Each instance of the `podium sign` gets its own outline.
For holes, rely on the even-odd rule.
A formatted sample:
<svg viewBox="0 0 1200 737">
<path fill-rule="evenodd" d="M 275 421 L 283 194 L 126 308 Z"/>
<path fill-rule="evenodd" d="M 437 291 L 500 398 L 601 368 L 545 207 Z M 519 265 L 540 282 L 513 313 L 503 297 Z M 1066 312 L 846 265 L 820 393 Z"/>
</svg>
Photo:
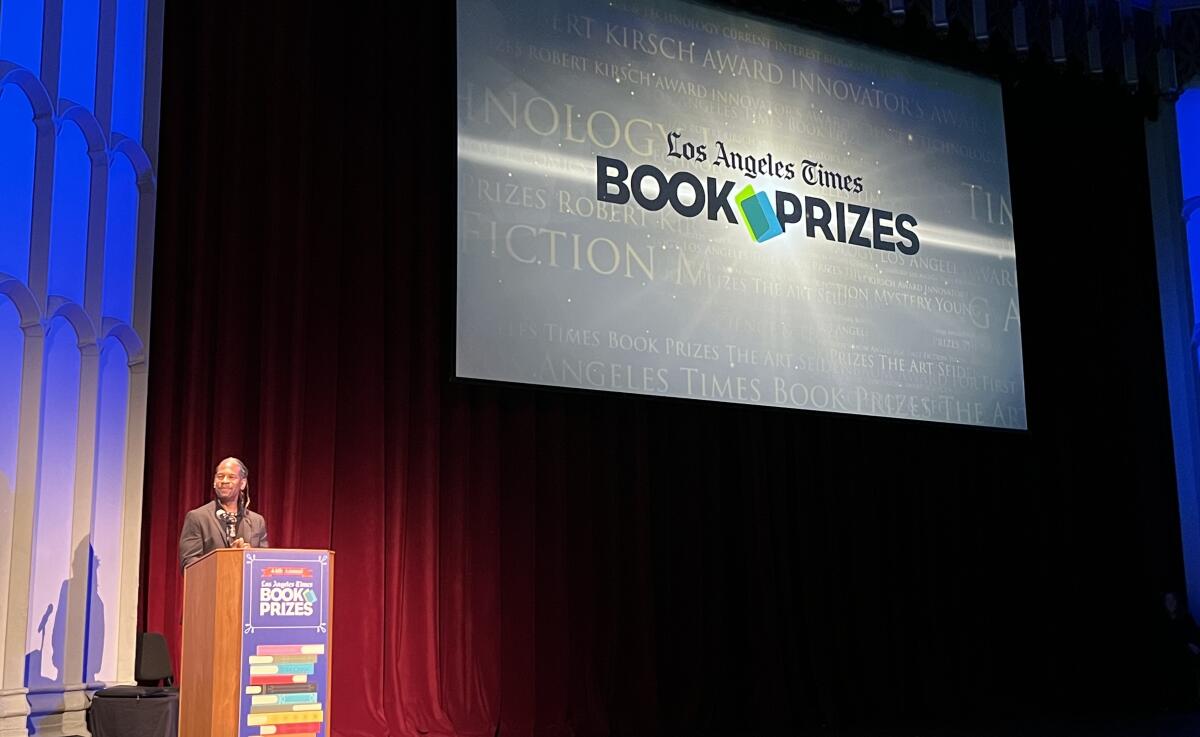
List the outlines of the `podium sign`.
<svg viewBox="0 0 1200 737">
<path fill-rule="evenodd" d="M 298 737 L 304 736 L 327 737 L 329 606 L 329 555 L 327 551 L 275 550 L 264 549 L 247 552 L 244 557 L 243 596 L 243 624 L 239 726 L 239 737 L 282 734 Z"/>
<path fill-rule="evenodd" d="M 179 733 L 181 737 L 254 737 L 285 734 L 289 737 L 329 737 L 329 694 L 334 554 L 326 550 L 275 549 L 221 549 L 205 555 L 185 570 Z"/>
</svg>

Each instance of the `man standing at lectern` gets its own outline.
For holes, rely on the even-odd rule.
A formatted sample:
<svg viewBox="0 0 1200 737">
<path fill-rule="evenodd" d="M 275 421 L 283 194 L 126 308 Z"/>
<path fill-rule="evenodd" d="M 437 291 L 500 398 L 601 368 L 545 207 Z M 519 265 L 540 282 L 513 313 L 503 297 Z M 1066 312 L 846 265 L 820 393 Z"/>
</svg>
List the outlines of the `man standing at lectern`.
<svg viewBox="0 0 1200 737">
<path fill-rule="evenodd" d="M 230 456 L 219 463 L 214 474 L 213 482 L 214 500 L 186 514 L 179 542 L 180 571 L 210 551 L 221 548 L 269 548 L 265 518 L 248 508 L 250 503 L 247 466 L 240 460 Z"/>
</svg>

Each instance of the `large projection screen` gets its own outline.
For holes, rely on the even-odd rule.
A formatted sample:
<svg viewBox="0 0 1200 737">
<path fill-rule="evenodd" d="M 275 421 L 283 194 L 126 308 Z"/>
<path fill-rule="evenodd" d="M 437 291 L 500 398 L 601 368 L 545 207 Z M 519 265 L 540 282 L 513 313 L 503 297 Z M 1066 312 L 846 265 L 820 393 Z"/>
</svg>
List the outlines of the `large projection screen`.
<svg viewBox="0 0 1200 737">
<path fill-rule="evenodd" d="M 983 77 L 692 2 L 458 1 L 457 377 L 1018 429 L 1027 428 L 1010 189 L 999 84 Z"/>
</svg>

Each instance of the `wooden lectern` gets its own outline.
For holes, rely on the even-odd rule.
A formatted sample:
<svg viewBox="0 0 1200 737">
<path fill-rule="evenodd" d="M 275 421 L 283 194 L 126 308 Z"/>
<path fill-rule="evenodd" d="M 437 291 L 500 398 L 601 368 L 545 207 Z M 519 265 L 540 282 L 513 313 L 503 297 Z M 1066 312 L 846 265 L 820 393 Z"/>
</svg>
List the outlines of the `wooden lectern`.
<svg viewBox="0 0 1200 737">
<path fill-rule="evenodd" d="M 180 677 L 180 737 L 254 737 L 279 734 L 289 737 L 329 737 L 329 694 L 334 556 L 333 551 L 288 549 L 220 549 L 206 555 L 185 569 L 183 632 Z"/>
</svg>

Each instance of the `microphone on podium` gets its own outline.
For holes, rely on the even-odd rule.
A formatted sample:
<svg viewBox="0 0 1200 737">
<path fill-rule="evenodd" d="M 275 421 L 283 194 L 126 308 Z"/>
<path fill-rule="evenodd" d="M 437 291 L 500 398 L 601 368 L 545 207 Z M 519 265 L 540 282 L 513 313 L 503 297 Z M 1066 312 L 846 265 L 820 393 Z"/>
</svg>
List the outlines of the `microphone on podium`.
<svg viewBox="0 0 1200 737">
<path fill-rule="evenodd" d="M 232 515 L 223 509 L 218 509 L 217 514 L 218 519 L 224 524 L 225 528 L 227 546 L 232 546 L 233 539 L 236 539 L 236 532 L 238 519 L 238 515 Z"/>
</svg>

